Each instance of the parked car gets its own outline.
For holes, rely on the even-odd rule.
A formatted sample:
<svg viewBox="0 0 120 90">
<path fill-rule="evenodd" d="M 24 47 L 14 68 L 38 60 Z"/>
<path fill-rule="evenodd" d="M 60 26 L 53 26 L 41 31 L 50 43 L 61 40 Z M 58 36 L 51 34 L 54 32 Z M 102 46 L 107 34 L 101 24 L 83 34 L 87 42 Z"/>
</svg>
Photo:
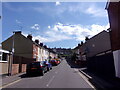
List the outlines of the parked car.
<svg viewBox="0 0 120 90">
<path fill-rule="evenodd" d="M 48 61 L 44 61 L 44 62 L 47 67 L 47 71 L 50 71 L 48 70 L 52 69 L 52 64 Z"/>
<path fill-rule="evenodd" d="M 47 67 L 43 61 L 41 62 L 34 62 L 27 64 L 26 72 L 28 75 L 33 74 L 39 74 L 44 75 L 45 72 L 47 72 Z"/>
<path fill-rule="evenodd" d="M 56 60 L 58 63 L 59 65 L 61 62 L 61 60 L 60 59 L 56 59 Z"/>
<path fill-rule="evenodd" d="M 54 66 L 58 65 L 58 62 L 54 59 L 49 62 Z"/>
<path fill-rule="evenodd" d="M 56 60 L 59 65 L 61 62 L 62 61 L 58 58 L 54 59 Z"/>
</svg>

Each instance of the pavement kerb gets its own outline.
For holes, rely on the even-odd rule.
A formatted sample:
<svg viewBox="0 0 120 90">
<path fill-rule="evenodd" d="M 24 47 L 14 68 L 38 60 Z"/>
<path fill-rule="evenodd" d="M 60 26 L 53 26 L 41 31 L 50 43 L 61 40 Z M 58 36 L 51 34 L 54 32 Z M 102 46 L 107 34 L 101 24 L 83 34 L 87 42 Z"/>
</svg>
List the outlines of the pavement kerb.
<svg viewBox="0 0 120 90">
<path fill-rule="evenodd" d="M 96 89 L 100 89 L 105 90 L 105 89 L 99 82 L 99 80 L 93 80 L 92 77 L 87 74 L 81 70 L 79 70 L 84 76 L 88 78 L 89 81 L 95 84 Z"/>
<path fill-rule="evenodd" d="M 2 85 L 0 85 L 0 87 L 3 87 L 9 84 L 21 79 L 21 77 L 18 77 L 21 75 L 25 73 L 26 72 L 22 73 L 19 73 L 15 75 L 9 76 L 2 78 L 2 80 L 3 81 L 3 79 L 6 79 L 6 82 L 3 82 L 2 83 Z M 7 78 L 9 81 L 10 82 L 7 82 Z"/>
<path fill-rule="evenodd" d="M 93 78 L 81 70 L 78 70 L 89 79 L 91 79 Z"/>
<path fill-rule="evenodd" d="M 105 90 L 105 88 L 101 85 L 100 85 L 98 80 L 93 80 L 92 77 L 87 74 L 81 70 L 79 70 L 87 79 L 88 77 L 88 80 L 93 82 L 95 85 L 96 89 L 100 89 Z"/>
</svg>

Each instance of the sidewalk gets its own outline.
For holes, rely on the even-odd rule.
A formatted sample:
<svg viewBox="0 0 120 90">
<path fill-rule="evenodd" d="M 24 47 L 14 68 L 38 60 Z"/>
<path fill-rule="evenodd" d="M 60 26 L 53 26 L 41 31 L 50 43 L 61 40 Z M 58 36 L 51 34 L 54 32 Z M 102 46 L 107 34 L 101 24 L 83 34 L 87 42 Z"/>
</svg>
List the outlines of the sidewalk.
<svg viewBox="0 0 120 90">
<path fill-rule="evenodd" d="M 95 89 L 100 89 L 104 90 L 112 88 L 120 88 L 120 79 L 118 78 L 103 78 L 95 74 L 90 72 L 85 68 L 80 68 L 79 71 L 86 76 L 91 83 L 97 88 Z"/>
<path fill-rule="evenodd" d="M 2 85 L 0 85 L 0 87 L 4 86 L 8 84 L 18 80 L 22 78 L 19 76 L 26 73 L 24 72 L 25 73 L 20 73 L 15 75 L 9 76 L 4 76 L 2 77 L 1 75 L 0 79 L 2 79 Z"/>
</svg>

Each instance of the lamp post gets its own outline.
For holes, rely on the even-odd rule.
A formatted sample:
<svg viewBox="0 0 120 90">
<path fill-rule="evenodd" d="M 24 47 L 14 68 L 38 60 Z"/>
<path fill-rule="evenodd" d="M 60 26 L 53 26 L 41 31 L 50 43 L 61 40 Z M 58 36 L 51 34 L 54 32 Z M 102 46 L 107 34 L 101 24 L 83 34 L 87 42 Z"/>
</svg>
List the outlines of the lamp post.
<svg viewBox="0 0 120 90">
<path fill-rule="evenodd" d="M 9 69 L 9 76 L 13 75 L 12 74 L 12 67 L 14 56 L 14 35 L 15 31 L 13 31 L 12 44 L 11 56 L 11 60 L 9 62 L 9 66 L 10 64 Z"/>
</svg>

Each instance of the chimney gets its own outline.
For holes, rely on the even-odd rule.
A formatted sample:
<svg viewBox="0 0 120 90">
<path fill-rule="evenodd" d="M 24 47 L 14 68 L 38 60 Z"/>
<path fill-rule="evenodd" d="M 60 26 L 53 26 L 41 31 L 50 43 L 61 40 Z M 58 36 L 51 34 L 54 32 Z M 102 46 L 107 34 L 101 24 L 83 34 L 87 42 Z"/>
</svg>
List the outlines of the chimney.
<svg viewBox="0 0 120 90">
<path fill-rule="evenodd" d="M 21 31 L 14 31 L 13 33 L 17 34 L 21 34 Z"/>
<path fill-rule="evenodd" d="M 47 49 L 47 47 L 48 46 L 44 45 L 44 48 Z"/>
<path fill-rule="evenodd" d="M 34 41 L 38 44 L 39 44 L 39 40 L 37 39 Z"/>
<path fill-rule="evenodd" d="M 29 38 L 31 41 L 32 39 L 32 35 L 30 34 L 26 37 Z"/>
<path fill-rule="evenodd" d="M 81 46 L 79 43 L 78 46 Z"/>
<path fill-rule="evenodd" d="M 43 45 L 43 43 L 40 43 L 41 48 Z"/>
</svg>

